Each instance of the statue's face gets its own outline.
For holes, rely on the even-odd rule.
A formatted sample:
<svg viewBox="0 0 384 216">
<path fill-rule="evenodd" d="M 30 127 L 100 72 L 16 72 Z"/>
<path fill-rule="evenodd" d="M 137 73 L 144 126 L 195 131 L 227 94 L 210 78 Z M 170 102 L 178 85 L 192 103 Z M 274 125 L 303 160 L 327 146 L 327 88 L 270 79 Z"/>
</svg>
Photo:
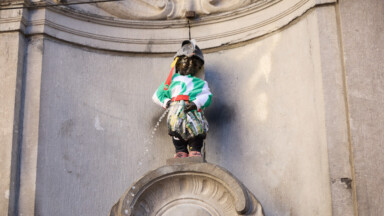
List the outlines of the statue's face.
<svg viewBox="0 0 384 216">
<path fill-rule="evenodd" d="M 203 62 L 198 58 L 194 56 L 191 57 L 183 56 L 181 57 L 180 57 L 176 65 L 176 68 L 178 72 L 182 75 L 189 75 L 189 74 L 193 75 L 200 70 L 203 65 Z"/>
</svg>

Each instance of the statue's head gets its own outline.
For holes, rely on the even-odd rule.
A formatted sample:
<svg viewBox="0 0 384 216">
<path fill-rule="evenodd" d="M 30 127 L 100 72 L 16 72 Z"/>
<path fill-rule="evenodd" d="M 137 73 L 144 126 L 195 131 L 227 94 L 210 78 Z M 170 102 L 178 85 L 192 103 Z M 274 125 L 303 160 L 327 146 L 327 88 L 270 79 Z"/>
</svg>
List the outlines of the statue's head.
<svg viewBox="0 0 384 216">
<path fill-rule="evenodd" d="M 175 58 L 178 57 L 178 60 L 176 64 L 176 72 L 181 74 L 182 75 L 190 75 L 188 74 L 194 75 L 200 71 L 203 67 L 204 63 L 204 59 L 203 54 L 199 47 L 196 44 L 195 40 L 185 40 L 187 41 L 183 41 L 182 46 L 178 51 L 175 56 Z"/>
</svg>

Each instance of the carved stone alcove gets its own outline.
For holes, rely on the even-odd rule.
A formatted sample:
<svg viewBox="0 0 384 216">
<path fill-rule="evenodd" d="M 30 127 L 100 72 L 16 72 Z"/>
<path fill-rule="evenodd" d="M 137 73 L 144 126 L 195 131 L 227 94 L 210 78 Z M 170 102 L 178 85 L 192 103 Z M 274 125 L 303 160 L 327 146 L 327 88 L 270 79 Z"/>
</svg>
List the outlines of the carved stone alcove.
<svg viewBox="0 0 384 216">
<path fill-rule="evenodd" d="M 21 32 L 28 36 L 39 35 L 43 34 L 70 43 L 98 49 L 123 52 L 142 53 L 172 53 L 179 48 L 180 42 L 188 38 L 190 28 L 192 37 L 198 42 L 201 49 L 218 49 L 250 40 L 278 30 L 317 5 L 326 4 L 337 0 L 187 0 L 126 0 L 122 1 L 93 4 L 86 4 L 40 8 L 34 9 L 17 17 L 2 18 L 2 25 L 0 29 L 8 31 L 19 26 Z M 185 19 L 185 11 L 195 11 L 198 18 L 191 20 Z M 41 4 L 51 4 L 59 0 L 41 0 Z M 68 0 L 67 3 L 75 3 L 75 0 Z"/>
<path fill-rule="evenodd" d="M 200 158 L 187 158 L 183 159 L 172 159 L 168 160 L 166 165 L 148 173 L 130 187 L 113 207 L 110 212 L 110 216 L 123 216 L 127 215 L 144 216 L 172 216 L 176 215 L 191 216 L 197 215 L 202 216 L 226 216 L 243 215 L 262 216 L 263 212 L 262 207 L 253 194 L 238 180 L 228 171 L 216 165 L 206 163 Z"/>
</svg>

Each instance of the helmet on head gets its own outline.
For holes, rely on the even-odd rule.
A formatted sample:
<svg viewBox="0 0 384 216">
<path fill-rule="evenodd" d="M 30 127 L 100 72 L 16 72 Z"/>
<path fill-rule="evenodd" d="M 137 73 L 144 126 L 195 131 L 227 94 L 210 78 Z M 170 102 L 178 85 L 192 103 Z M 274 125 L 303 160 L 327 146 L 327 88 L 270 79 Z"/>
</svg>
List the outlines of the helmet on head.
<svg viewBox="0 0 384 216">
<path fill-rule="evenodd" d="M 192 40 L 186 40 L 182 42 L 182 45 L 180 49 L 179 49 L 174 57 L 174 58 L 182 56 L 185 56 L 190 57 L 194 56 L 198 57 L 204 64 L 204 57 L 202 52 L 198 46 L 197 47 L 196 42 L 193 38 Z"/>
<path fill-rule="evenodd" d="M 173 75 L 174 68 L 175 68 L 178 61 L 179 61 L 179 57 L 184 56 L 190 57 L 195 56 L 202 61 L 202 66 L 201 66 L 199 71 L 195 72 L 194 75 L 199 78 L 204 79 L 204 59 L 203 54 L 199 47 L 196 45 L 196 41 L 194 39 L 190 40 L 186 40 L 182 42 L 182 45 L 180 49 L 179 49 L 174 57 L 174 60 L 170 67 L 172 68 L 169 74 L 167 79 L 164 84 L 164 90 L 168 90 L 171 84 Z"/>
</svg>

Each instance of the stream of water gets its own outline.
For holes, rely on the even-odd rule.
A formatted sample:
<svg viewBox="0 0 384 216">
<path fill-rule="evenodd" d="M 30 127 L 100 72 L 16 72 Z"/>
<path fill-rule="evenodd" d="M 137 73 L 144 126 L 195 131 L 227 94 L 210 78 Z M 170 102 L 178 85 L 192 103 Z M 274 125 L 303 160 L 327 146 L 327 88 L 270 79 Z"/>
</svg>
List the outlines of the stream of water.
<svg viewBox="0 0 384 216">
<path fill-rule="evenodd" d="M 150 152 L 150 147 L 154 145 L 154 141 L 155 135 L 159 127 L 161 122 L 169 111 L 169 109 L 166 109 L 160 117 L 158 121 L 156 123 L 153 129 L 149 138 L 145 138 L 144 141 L 144 152 L 141 156 L 138 161 L 138 165 L 137 172 L 138 174 L 141 170 L 143 163 L 144 160 L 148 161 L 148 155 Z"/>
</svg>

